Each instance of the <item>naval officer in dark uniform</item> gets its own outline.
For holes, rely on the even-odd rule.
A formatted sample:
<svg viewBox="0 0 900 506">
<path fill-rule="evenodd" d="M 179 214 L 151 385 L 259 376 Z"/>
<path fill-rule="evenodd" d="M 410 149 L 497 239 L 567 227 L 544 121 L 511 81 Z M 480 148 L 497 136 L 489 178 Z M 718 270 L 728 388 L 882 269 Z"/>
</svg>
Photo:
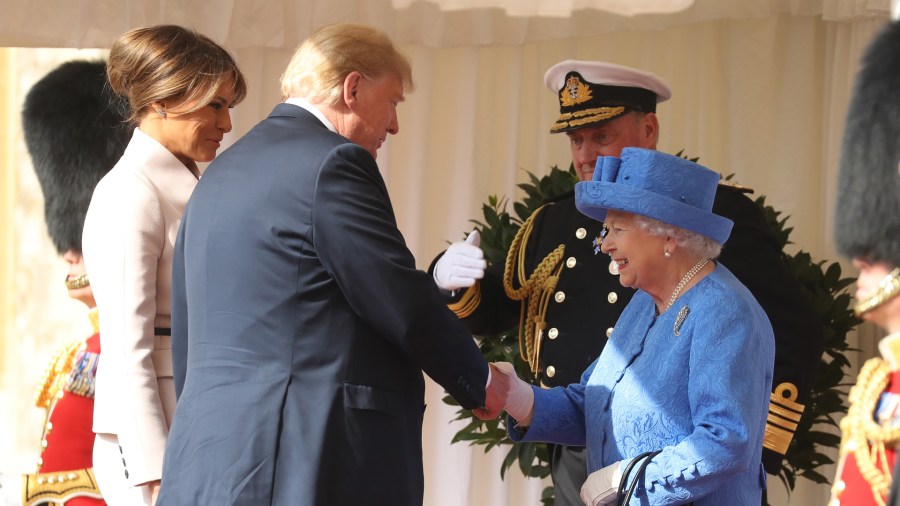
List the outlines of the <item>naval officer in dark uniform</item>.
<svg viewBox="0 0 900 506">
<path fill-rule="evenodd" d="M 523 224 L 504 265 L 485 266 L 476 231 L 465 241 L 454 243 L 431 267 L 436 282 L 447 297 L 448 305 L 475 334 L 495 334 L 518 325 L 523 307 L 525 318 L 519 330 L 522 356 L 546 387 L 563 386 L 578 382 L 583 371 L 599 356 L 622 310 L 632 297 L 633 291 L 618 284 L 616 265 L 598 251 L 602 224 L 578 213 L 572 191 L 547 202 Z M 713 212 L 734 221 L 734 228 L 719 259 L 748 287 L 766 311 L 776 335 L 775 375 L 762 458 L 767 472 L 777 474 L 801 416 L 820 361 L 824 343 L 824 328 L 810 301 L 784 263 L 778 242 L 773 236 L 758 206 L 746 196 L 747 190 L 722 183 L 717 192 Z M 548 69 L 544 81 L 560 102 L 560 114 L 549 132 L 566 134 L 579 181 L 591 181 L 597 156 L 620 156 L 623 147 L 656 148 L 659 132 L 656 105 L 672 96 L 668 84 L 658 76 L 632 68 L 600 62 L 566 60 Z M 580 505 L 579 491 L 587 476 L 584 448 L 550 445 L 552 478 L 556 488 L 556 505 Z"/>
</svg>

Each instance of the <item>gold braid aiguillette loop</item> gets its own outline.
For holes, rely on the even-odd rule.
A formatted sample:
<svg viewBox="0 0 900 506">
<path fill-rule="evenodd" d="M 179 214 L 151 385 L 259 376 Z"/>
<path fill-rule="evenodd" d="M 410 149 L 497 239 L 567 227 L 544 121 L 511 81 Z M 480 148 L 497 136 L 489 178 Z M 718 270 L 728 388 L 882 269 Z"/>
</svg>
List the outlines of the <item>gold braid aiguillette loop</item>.
<svg viewBox="0 0 900 506">
<path fill-rule="evenodd" d="M 35 405 L 40 408 L 49 408 L 51 404 L 55 399 L 68 379 L 68 375 L 73 365 L 76 354 L 84 344 L 84 339 L 74 339 L 56 353 L 47 366 L 35 394 Z"/>
<path fill-rule="evenodd" d="M 512 242 L 506 259 L 503 280 L 504 291 L 511 300 L 523 300 L 528 298 L 528 303 L 522 305 L 519 326 L 519 337 L 520 355 L 531 367 L 533 373 L 539 373 L 539 345 L 537 341 L 535 321 L 539 313 L 543 314 L 547 305 L 546 294 L 552 292 L 555 288 L 565 248 L 564 244 L 560 245 L 539 263 L 530 277 L 525 278 L 525 238 L 531 235 L 534 219 L 546 205 L 537 210 L 523 223 Z M 513 286 L 513 270 L 517 272 L 519 288 Z"/>
<path fill-rule="evenodd" d="M 887 466 L 885 451 L 886 445 L 893 446 L 900 440 L 900 427 L 884 427 L 874 420 L 874 414 L 879 399 L 890 379 L 891 369 L 881 358 L 874 358 L 867 361 L 860 372 L 855 386 L 851 390 L 849 396 L 850 407 L 848 413 L 840 423 L 843 439 L 841 446 L 841 453 L 852 452 L 861 475 L 871 487 L 873 495 L 879 506 L 884 506 L 891 484 L 891 473 Z"/>
</svg>

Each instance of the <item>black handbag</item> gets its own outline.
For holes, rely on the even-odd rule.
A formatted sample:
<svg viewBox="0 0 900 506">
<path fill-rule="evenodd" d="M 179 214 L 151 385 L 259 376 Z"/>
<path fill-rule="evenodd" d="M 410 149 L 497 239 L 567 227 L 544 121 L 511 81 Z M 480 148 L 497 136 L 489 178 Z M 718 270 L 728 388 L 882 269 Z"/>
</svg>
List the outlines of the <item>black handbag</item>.
<svg viewBox="0 0 900 506">
<path fill-rule="evenodd" d="M 646 469 L 652 458 L 661 453 L 661 449 L 657 451 L 645 452 L 640 454 L 630 461 L 624 470 L 617 490 L 616 501 L 616 506 L 627 506 L 638 485 L 643 479 Z M 639 466 L 629 486 L 628 478 L 635 466 Z M 693 501 L 687 505 L 694 505 Z"/>
<path fill-rule="evenodd" d="M 617 491 L 616 498 L 616 506 L 627 506 L 636 489 L 639 482 L 643 479 L 646 469 L 652 458 L 661 453 L 661 450 L 641 453 L 630 461 L 623 471 Z M 629 486 L 628 479 L 636 465 L 638 467 L 634 477 Z"/>
</svg>

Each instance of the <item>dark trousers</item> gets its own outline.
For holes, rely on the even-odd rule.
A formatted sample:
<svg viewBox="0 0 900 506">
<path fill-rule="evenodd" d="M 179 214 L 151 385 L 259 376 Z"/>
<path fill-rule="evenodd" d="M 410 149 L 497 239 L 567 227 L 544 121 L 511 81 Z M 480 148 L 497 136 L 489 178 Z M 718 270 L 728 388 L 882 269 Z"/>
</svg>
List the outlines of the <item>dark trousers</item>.
<svg viewBox="0 0 900 506">
<path fill-rule="evenodd" d="M 555 506 L 585 506 L 580 497 L 580 490 L 587 478 L 586 448 L 582 447 L 568 446 L 553 444 L 548 444 L 550 459 L 551 475 L 555 492 Z"/>
</svg>

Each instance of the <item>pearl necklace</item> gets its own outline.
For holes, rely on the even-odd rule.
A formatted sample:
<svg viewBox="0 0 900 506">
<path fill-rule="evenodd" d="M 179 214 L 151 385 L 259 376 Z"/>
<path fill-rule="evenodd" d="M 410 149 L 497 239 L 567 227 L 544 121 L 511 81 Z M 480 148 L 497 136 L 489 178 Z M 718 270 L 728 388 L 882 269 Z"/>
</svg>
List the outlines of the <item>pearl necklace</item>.
<svg viewBox="0 0 900 506">
<path fill-rule="evenodd" d="M 668 310 L 674 303 L 681 291 L 700 270 L 709 262 L 709 258 L 704 258 L 693 266 L 684 276 L 677 285 L 669 300 L 666 310 Z"/>
</svg>

